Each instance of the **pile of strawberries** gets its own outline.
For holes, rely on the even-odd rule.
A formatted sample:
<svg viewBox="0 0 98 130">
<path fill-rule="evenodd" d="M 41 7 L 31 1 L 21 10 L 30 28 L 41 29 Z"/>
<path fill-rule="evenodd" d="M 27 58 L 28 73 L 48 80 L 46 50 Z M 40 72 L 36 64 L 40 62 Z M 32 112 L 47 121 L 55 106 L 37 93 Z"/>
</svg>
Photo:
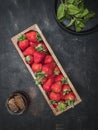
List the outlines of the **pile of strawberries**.
<svg viewBox="0 0 98 130">
<path fill-rule="evenodd" d="M 55 62 L 52 56 L 48 50 L 45 44 L 38 33 L 39 32 L 33 31 L 32 30 L 22 35 L 18 38 L 18 45 L 22 52 L 25 58 L 26 63 L 29 64 L 32 69 L 32 70 L 34 73 L 36 78 L 36 82 L 37 84 L 41 84 L 42 88 L 44 89 L 46 93 L 49 98 L 50 101 L 53 106 L 57 111 L 62 110 L 64 110 L 68 107 L 66 106 L 70 106 L 74 107 L 74 103 L 76 99 L 76 97 L 72 91 L 69 84 L 68 85 L 67 78 L 64 77 L 59 68 Z"/>
</svg>

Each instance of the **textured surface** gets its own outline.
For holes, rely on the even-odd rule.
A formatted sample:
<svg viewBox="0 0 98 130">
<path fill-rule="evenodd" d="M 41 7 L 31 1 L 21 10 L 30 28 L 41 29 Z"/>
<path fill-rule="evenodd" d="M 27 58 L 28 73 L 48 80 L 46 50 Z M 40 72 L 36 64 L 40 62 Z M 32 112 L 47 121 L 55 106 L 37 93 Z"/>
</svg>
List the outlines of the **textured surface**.
<svg viewBox="0 0 98 130">
<path fill-rule="evenodd" d="M 27 130 L 68 130 L 98 130 L 98 125 L 97 127 L 98 121 L 98 86 L 98 32 L 91 34 L 83 36 L 76 36 L 63 31 L 60 28 L 55 21 L 53 12 L 54 6 L 54 0 L 41 0 L 37 1 L 31 0 L 0 0 L 0 61 L 1 59 L 0 66 L 0 130 L 22 130 L 20 129 Z M 75 107 L 75 109 L 71 109 L 57 117 L 54 116 L 51 110 L 42 95 L 40 91 L 35 84 L 25 65 L 12 44 L 10 38 L 14 35 L 22 31 L 28 27 L 36 23 L 37 23 L 45 36 L 47 40 L 50 44 L 59 60 L 70 78 L 75 87 L 82 99 L 82 103 Z M 26 91 L 29 95 L 31 100 L 30 106 L 27 112 L 20 116 L 13 116 L 9 114 L 5 106 L 6 99 L 12 92 L 18 90 Z"/>
</svg>

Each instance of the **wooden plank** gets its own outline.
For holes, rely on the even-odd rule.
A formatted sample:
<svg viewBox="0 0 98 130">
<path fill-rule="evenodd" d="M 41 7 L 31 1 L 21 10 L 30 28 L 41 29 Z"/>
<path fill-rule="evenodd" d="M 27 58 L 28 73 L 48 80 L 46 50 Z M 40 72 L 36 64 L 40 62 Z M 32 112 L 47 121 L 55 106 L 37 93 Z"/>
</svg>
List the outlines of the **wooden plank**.
<svg viewBox="0 0 98 130">
<path fill-rule="evenodd" d="M 32 70 L 28 64 L 26 64 L 25 59 L 20 49 L 17 44 L 17 40 L 20 35 L 25 33 L 31 30 L 37 31 L 40 35 L 42 39 L 47 47 L 50 53 L 54 59 L 54 60 L 60 69 L 60 70 L 64 76 L 65 77 L 67 77 L 68 82 L 70 86 L 76 97 L 76 100 L 74 104 L 75 105 L 79 104 L 81 101 L 81 99 L 73 85 L 66 73 L 62 67 L 60 63 L 54 53 L 49 44 L 45 38 L 43 34 L 39 28 L 37 24 L 35 24 L 33 25 L 20 33 L 12 37 L 11 40 L 17 50 L 23 61 L 26 66 L 34 79 L 36 79 L 36 78 Z M 54 115 L 58 115 L 62 113 L 63 111 L 56 111 L 55 109 L 50 102 L 48 97 L 47 96 L 45 92 L 41 86 L 42 85 L 38 85 L 39 88 L 47 102 L 52 110 L 54 114 Z M 66 111 L 72 107 L 67 107 L 67 109 L 65 111 Z"/>
</svg>

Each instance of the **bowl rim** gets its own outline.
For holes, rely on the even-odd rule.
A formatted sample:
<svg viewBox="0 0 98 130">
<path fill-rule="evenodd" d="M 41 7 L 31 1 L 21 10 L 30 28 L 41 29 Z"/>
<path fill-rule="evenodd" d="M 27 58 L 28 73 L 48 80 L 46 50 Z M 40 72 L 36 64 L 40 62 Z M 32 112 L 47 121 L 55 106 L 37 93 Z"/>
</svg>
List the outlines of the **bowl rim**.
<svg viewBox="0 0 98 130">
<path fill-rule="evenodd" d="M 22 114 L 27 110 L 28 106 L 29 102 L 28 104 L 27 97 L 25 96 L 28 96 L 27 93 L 26 93 L 22 91 L 14 91 L 16 92 L 12 92 L 7 99 L 5 105 L 8 111 L 11 115 L 21 115 Z M 25 103 L 25 108 L 24 109 L 19 111 L 20 112 L 15 112 L 11 111 L 9 107 L 8 106 L 8 101 L 15 95 L 21 95 Z"/>
<path fill-rule="evenodd" d="M 59 21 L 57 18 L 56 14 L 57 6 L 57 2 L 60 0 L 55 0 L 54 3 L 54 16 L 56 21 L 61 28 L 66 31 L 72 34 L 79 35 L 85 35 L 90 34 L 94 32 L 98 31 L 98 24 L 97 24 L 93 27 L 92 28 L 85 31 L 75 32 L 77 31 L 72 30 L 69 28 L 68 28 L 65 26 L 60 22 Z"/>
</svg>

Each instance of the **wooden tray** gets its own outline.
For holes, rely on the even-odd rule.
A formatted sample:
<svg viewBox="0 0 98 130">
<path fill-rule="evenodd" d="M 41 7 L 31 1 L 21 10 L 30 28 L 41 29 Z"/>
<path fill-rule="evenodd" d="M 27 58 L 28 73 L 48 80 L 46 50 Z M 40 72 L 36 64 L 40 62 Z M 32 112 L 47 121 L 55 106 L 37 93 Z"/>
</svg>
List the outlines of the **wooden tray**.
<svg viewBox="0 0 98 130">
<path fill-rule="evenodd" d="M 31 30 L 37 31 L 40 35 L 42 39 L 47 47 L 50 53 L 54 59 L 54 60 L 60 69 L 62 73 L 64 76 L 65 77 L 67 77 L 68 82 L 70 86 L 76 97 L 76 102 L 75 100 L 74 105 L 76 105 L 80 103 L 81 101 L 81 99 L 74 87 L 66 73 L 62 67 L 60 63 L 54 53 L 49 44 L 45 38 L 43 34 L 39 28 L 37 24 L 35 24 L 30 27 L 26 29 L 20 33 L 12 37 L 11 40 L 17 50 L 23 61 L 26 66 L 34 79 L 36 79 L 36 78 L 32 70 L 28 64 L 26 64 L 25 59 L 19 47 L 18 48 L 17 40 L 20 35 L 25 33 Z M 56 114 L 56 116 L 62 113 L 63 112 L 65 112 L 63 111 L 56 111 L 56 110 L 52 105 L 50 102 L 48 97 L 45 92 L 41 86 L 42 85 L 38 85 L 39 88 L 47 102 L 52 110 L 55 116 Z M 67 109 L 65 111 L 66 111 L 72 107 L 67 107 Z"/>
</svg>

